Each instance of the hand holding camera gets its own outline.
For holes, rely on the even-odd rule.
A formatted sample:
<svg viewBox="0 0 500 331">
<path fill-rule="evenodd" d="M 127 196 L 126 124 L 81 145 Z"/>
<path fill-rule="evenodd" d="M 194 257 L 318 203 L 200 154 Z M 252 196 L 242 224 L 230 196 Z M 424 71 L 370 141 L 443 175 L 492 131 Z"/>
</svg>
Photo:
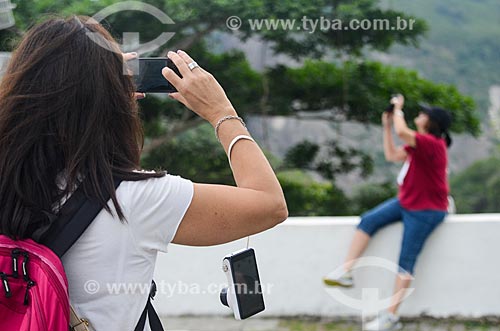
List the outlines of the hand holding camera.
<svg viewBox="0 0 500 331">
<path fill-rule="evenodd" d="M 394 94 L 393 96 L 392 94 L 390 101 L 390 105 L 386 108 L 384 113 L 382 115 L 382 123 L 385 128 L 390 127 L 391 124 L 393 119 L 394 113 L 396 111 L 401 111 L 404 105 L 404 96 L 401 94 Z"/>
<path fill-rule="evenodd" d="M 218 120 L 225 116 L 237 116 L 236 112 L 225 92 L 214 76 L 196 64 L 196 63 L 185 51 L 178 51 L 177 53 L 173 52 L 168 52 L 168 57 L 180 71 L 182 78 L 177 75 L 171 68 L 165 67 L 162 72 L 163 75 L 179 92 L 169 93 L 170 97 L 182 103 L 198 115 L 208 121 L 215 127 Z"/>
<path fill-rule="evenodd" d="M 392 113 L 393 111 L 398 109 L 401 110 L 403 109 L 404 103 L 405 100 L 403 95 L 401 94 L 395 94 L 393 95 L 392 95 L 390 100 L 390 104 L 386 109 L 387 112 Z"/>
<path fill-rule="evenodd" d="M 137 88 L 136 95 L 142 96 L 146 93 L 168 93 L 170 97 L 180 102 L 213 125 L 222 117 L 230 115 L 237 116 L 236 112 L 230 101 L 227 97 L 223 89 L 213 76 L 202 68 L 186 53 L 182 51 L 169 52 L 167 58 L 144 58 L 134 59 L 136 56 L 124 56 L 125 60 L 128 60 L 135 82 Z"/>
</svg>

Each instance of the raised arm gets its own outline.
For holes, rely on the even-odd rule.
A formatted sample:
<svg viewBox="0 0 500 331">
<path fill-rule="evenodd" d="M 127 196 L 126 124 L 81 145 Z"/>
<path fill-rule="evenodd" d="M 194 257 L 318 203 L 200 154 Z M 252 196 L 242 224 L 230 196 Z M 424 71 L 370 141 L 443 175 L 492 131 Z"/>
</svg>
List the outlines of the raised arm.
<svg viewBox="0 0 500 331">
<path fill-rule="evenodd" d="M 394 141 L 392 134 L 392 129 L 391 124 L 394 115 L 391 113 L 385 112 L 382 114 L 383 136 L 383 140 L 384 154 L 387 161 L 394 162 L 401 162 L 406 160 L 407 155 L 405 150 L 401 147 L 396 147 Z"/>
<path fill-rule="evenodd" d="M 404 115 L 403 109 L 404 101 L 404 97 L 400 94 L 393 98 L 390 102 L 394 104 L 394 111 L 393 116 L 394 128 L 397 135 L 407 144 L 412 147 L 416 147 L 416 132 L 408 127 L 405 120 Z"/>
<path fill-rule="evenodd" d="M 230 157 L 233 174 L 237 187 L 221 185 L 195 184 L 193 199 L 172 242 L 179 244 L 197 246 L 214 245 L 228 242 L 266 230 L 280 223 L 288 217 L 287 207 L 281 187 L 269 163 L 256 143 L 249 140 L 239 140 L 234 144 Z M 187 65 L 194 61 L 184 52 L 180 51 L 176 53 L 169 52 L 168 56 L 178 67 L 183 77 L 179 78 L 171 69 L 165 67 L 162 74 L 176 87 L 179 92 L 171 94 L 171 97 L 181 102 L 215 127 L 219 120 L 227 116 L 238 116 L 222 88 L 211 74 L 199 67 L 190 70 Z M 250 135 L 239 120 L 231 119 L 221 122 L 218 132 L 220 141 L 227 154 L 231 140 L 240 135 Z"/>
</svg>

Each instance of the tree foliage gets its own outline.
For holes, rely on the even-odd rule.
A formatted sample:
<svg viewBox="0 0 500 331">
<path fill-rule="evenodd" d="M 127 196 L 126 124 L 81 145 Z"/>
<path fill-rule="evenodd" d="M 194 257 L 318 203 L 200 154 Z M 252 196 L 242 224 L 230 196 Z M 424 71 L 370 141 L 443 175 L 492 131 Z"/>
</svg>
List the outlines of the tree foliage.
<svg viewBox="0 0 500 331">
<path fill-rule="evenodd" d="M 350 215 L 349 200 L 342 191 L 330 182 L 320 183 L 313 180 L 304 173 L 298 170 L 291 170 L 278 173 L 278 178 L 282 186 L 287 203 L 290 216 L 319 216 L 342 215 Z"/>
<path fill-rule="evenodd" d="M 217 0 L 213 1 L 159 0 L 143 1 L 153 5 L 169 15 L 175 23 L 166 27 L 147 13 L 136 11 L 125 11 L 106 17 L 106 26 L 119 38 L 124 31 L 140 31 L 142 41 L 151 40 L 166 30 L 175 32 L 175 36 L 157 53 L 162 54 L 165 49 L 188 49 L 198 61 L 219 79 L 240 113 L 269 111 L 270 114 L 293 114 L 297 110 L 334 109 L 353 120 L 378 122 L 380 109 L 384 108 L 391 93 L 402 92 L 408 95 L 410 112 L 418 101 L 426 101 L 457 110 L 455 130 L 478 133 L 478 124 L 472 113 L 474 106 L 472 100 L 464 98 L 451 86 L 438 86 L 422 79 L 415 73 L 380 65 L 376 63 L 352 61 L 343 65 L 308 60 L 302 68 L 292 69 L 280 66 L 263 75 L 254 72 L 247 63 L 244 55 L 238 52 L 222 53 L 214 45 L 214 35 L 229 33 L 243 40 L 256 36 L 271 43 L 277 54 L 285 54 L 300 59 L 308 57 L 321 57 L 332 52 L 358 56 L 363 49 L 387 50 L 393 44 L 416 44 L 427 28 L 423 20 L 417 19 L 413 29 L 399 30 L 361 30 L 352 31 L 318 30 L 314 32 L 280 29 L 251 29 L 248 19 L 295 19 L 298 23 L 304 17 L 315 19 L 325 18 L 331 20 L 340 19 L 346 22 L 353 19 L 386 19 L 393 24 L 398 19 L 416 19 L 402 12 L 380 8 L 377 0 L 339 0 L 335 1 L 323 0 L 312 2 L 305 0 L 286 1 L 256 0 L 245 1 Z M 9 41 L 17 37 L 33 23 L 43 18 L 45 13 L 92 15 L 119 0 L 84 0 L 76 2 L 61 0 L 41 0 L 34 2 L 14 0 L 17 5 L 15 11 L 16 27 L 8 31 L 0 31 L 0 39 L 5 51 L 11 47 Z M 145 116 L 148 120 L 161 122 L 170 121 L 171 125 L 160 125 L 156 123 L 147 125 L 155 136 L 164 136 L 152 147 L 157 147 L 177 134 L 196 125 L 197 118 L 183 113 L 178 106 L 168 102 L 163 103 L 153 102 L 161 111 L 149 107 L 150 102 L 143 102 L 143 111 L 153 113 Z M 238 33 L 231 32 L 226 25 L 226 18 L 237 14 L 243 23 Z M 263 104 L 261 98 L 263 94 L 269 94 L 267 98 Z M 268 81 L 268 91 L 264 91 Z"/>
<path fill-rule="evenodd" d="M 370 30 L 345 31 L 325 30 L 312 34 L 304 30 L 267 29 L 255 30 L 247 21 L 251 19 L 294 19 L 299 22 L 304 16 L 313 19 L 324 17 L 330 20 L 339 19 L 347 22 L 352 19 L 388 19 L 393 25 L 398 18 L 408 19 L 414 18 L 399 11 L 380 9 L 377 0 L 359 0 L 354 2 L 349 0 L 318 0 L 313 2 L 306 0 L 283 1 L 263 0 L 168 0 L 148 0 L 143 2 L 153 5 L 168 15 L 176 23 L 168 28 L 177 33 L 167 47 L 178 46 L 188 50 L 213 32 L 231 32 L 226 25 L 227 18 L 236 14 L 244 23 L 235 35 L 244 40 L 256 35 L 265 40 L 272 42 L 277 53 L 288 54 L 298 58 L 309 56 L 321 57 L 325 52 L 332 49 L 344 51 L 348 53 L 358 53 L 366 46 L 385 51 L 394 43 L 407 44 L 416 44 L 420 35 L 428 29 L 424 20 L 416 19 L 413 29 L 394 31 Z M 120 0 L 82 0 L 78 1 L 58 0 L 39 0 L 35 1 L 13 0 L 16 5 L 15 15 L 18 22 L 17 27 L 23 31 L 33 22 L 39 19 L 41 14 L 50 13 L 57 13 L 65 15 L 80 14 L 91 16 L 109 5 L 120 2 Z M 164 31 L 165 27 L 147 14 L 133 11 L 112 15 L 107 19 L 117 33 L 134 30 L 142 33 L 145 38 L 154 38 Z"/>
<path fill-rule="evenodd" d="M 440 84 L 433 83 L 420 77 L 417 72 L 401 68 L 396 68 L 375 62 L 350 61 L 341 65 L 319 61 L 308 60 L 301 68 L 291 68 L 280 66 L 271 70 L 269 74 L 270 84 L 270 92 L 273 97 L 270 101 L 270 108 L 275 114 L 288 115 L 294 112 L 307 111 L 332 110 L 332 119 L 339 118 L 363 122 L 380 123 L 381 114 L 388 104 L 391 94 L 398 93 L 405 95 L 405 112 L 408 118 L 412 118 L 418 115 L 419 109 L 418 103 L 422 102 L 443 107 L 452 111 L 454 118 L 452 130 L 456 132 L 467 132 L 477 135 L 481 131 L 473 99 L 463 95 L 452 85 Z"/>
<path fill-rule="evenodd" d="M 375 183 L 365 184 L 357 188 L 354 193 L 350 198 L 352 202 L 351 206 L 352 214 L 360 215 L 368 210 L 373 208 L 388 199 L 396 196 L 397 194 L 396 186 L 392 183 L 387 182 L 385 183 Z"/>
<path fill-rule="evenodd" d="M 234 185 L 231 169 L 228 164 L 227 157 L 214 135 L 213 130 L 210 125 L 206 124 L 194 130 L 190 130 L 174 138 L 168 142 L 151 151 L 142 161 L 143 166 L 148 169 L 154 169 L 158 168 L 167 169 L 169 173 L 179 174 L 196 182 L 227 184 Z"/>
<path fill-rule="evenodd" d="M 287 151 L 284 160 L 284 166 L 290 168 L 294 168 L 314 171 L 318 173 L 324 178 L 334 182 L 336 177 L 341 174 L 346 174 L 359 169 L 361 177 L 367 177 L 373 172 L 373 162 L 370 156 L 364 152 L 358 149 L 345 147 L 340 146 L 337 142 L 333 140 L 323 144 L 322 148 L 317 144 L 310 142 L 306 140 L 294 146 Z"/>
<path fill-rule="evenodd" d="M 248 19 L 295 19 L 299 25 L 302 18 L 338 20 L 346 22 L 352 19 L 388 19 L 392 25 L 399 18 L 408 20 L 414 18 L 402 12 L 389 9 L 382 9 L 377 0 L 320 0 L 312 2 L 308 0 L 281 1 L 267 0 L 147 0 L 146 2 L 160 9 L 173 19 L 176 24 L 165 26 L 148 14 L 135 11 L 127 11 L 107 16 L 105 25 L 118 38 L 126 31 L 140 31 L 141 42 L 152 40 L 165 31 L 175 32 L 175 36 L 162 48 L 152 55 L 163 55 L 167 49 L 187 49 L 198 62 L 218 79 L 240 114 L 261 113 L 272 115 L 300 116 L 301 112 L 330 111 L 332 121 L 351 120 L 367 123 L 379 123 L 380 115 L 392 93 L 399 92 L 406 95 L 408 116 L 414 116 L 418 110 L 417 103 L 422 101 L 452 109 L 455 117 L 453 131 L 479 134 L 479 124 L 474 111 L 474 102 L 450 85 L 435 84 L 422 78 L 415 72 L 363 60 L 363 50 L 387 50 L 393 45 L 416 45 L 428 27 L 423 20 L 417 18 L 413 30 L 353 30 L 291 31 L 283 29 L 252 29 Z M 161 168 L 200 182 L 234 183 L 225 154 L 214 138 L 210 127 L 202 125 L 203 121 L 179 104 L 167 98 L 157 98 L 151 95 L 140 102 L 147 137 L 143 165 L 148 168 Z M 318 184 L 300 172 L 289 170 L 279 174 L 286 195 L 291 215 L 337 215 L 350 213 L 348 198 L 334 184 L 335 175 L 358 168 L 367 175 L 370 171 L 371 160 L 355 149 L 345 148 L 332 142 L 321 148 L 303 145 L 289 154 L 280 169 L 302 168 L 318 171 L 331 182 Z M 18 6 L 15 10 L 16 26 L 8 30 L 0 31 L 0 49 L 9 52 L 26 29 L 49 13 L 56 13 L 63 16 L 79 14 L 92 16 L 100 10 L 121 0 L 40 0 L 34 1 L 12 0 Z M 286 55 L 301 63 L 297 69 L 281 65 L 259 73 L 253 70 L 242 52 L 228 51 L 217 42 L 229 33 L 243 41 L 256 37 L 269 43 L 276 55 Z M 226 26 L 227 17 L 238 15 L 243 23 L 239 32 L 232 32 Z M 371 194 L 359 193 L 362 201 Z M 326 61 L 333 56 L 343 60 Z"/>
<path fill-rule="evenodd" d="M 450 183 L 451 189 L 451 193 L 455 200 L 457 211 L 461 213 L 500 212 L 500 158 L 494 156 L 487 159 L 478 161 L 459 174 L 452 177 Z"/>
</svg>

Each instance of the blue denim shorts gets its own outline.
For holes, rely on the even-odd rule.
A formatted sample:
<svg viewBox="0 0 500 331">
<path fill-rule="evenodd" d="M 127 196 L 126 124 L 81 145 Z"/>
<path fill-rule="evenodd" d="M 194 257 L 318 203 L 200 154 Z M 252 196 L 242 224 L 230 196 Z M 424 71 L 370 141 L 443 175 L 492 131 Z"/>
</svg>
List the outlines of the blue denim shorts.
<svg viewBox="0 0 500 331">
<path fill-rule="evenodd" d="M 442 223 L 447 213 L 443 211 L 432 210 L 412 211 L 407 210 L 401 207 L 398 198 L 388 200 L 371 210 L 362 215 L 358 228 L 372 237 L 379 229 L 398 221 L 403 221 L 404 229 L 399 261 L 400 272 L 413 274 L 416 261 L 421 251 L 426 240 L 437 226 Z"/>
</svg>

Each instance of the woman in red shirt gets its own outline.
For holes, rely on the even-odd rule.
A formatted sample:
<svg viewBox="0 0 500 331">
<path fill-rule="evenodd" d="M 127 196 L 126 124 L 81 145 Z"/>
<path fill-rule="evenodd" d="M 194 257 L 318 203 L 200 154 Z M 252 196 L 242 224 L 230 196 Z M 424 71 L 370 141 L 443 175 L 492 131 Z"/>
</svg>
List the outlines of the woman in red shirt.
<svg viewBox="0 0 500 331">
<path fill-rule="evenodd" d="M 325 284 L 330 286 L 353 287 L 351 270 L 356 260 L 364 251 L 373 235 L 384 226 L 401 220 L 404 225 L 404 231 L 399 262 L 399 271 L 391 304 L 388 311 L 364 326 L 364 330 L 396 330 L 402 327 L 396 314 L 405 293 L 411 282 L 415 264 L 426 240 L 437 226 L 444 220 L 448 209 L 447 148 L 452 144 L 448 131 L 451 124 L 451 114 L 442 108 L 422 106 L 422 110 L 414 122 L 418 131 L 411 130 L 405 122 L 403 108 L 404 98 L 401 94 L 391 100 L 394 105 L 394 112 L 384 112 L 382 118 L 384 151 L 386 160 L 393 162 L 405 162 L 398 178 L 399 190 L 398 197 L 389 200 L 362 215 L 361 220 L 354 237 L 344 265 L 345 273 L 339 277 L 328 277 L 324 279 Z M 392 135 L 392 123 L 396 133 L 407 145 L 396 148 Z"/>
</svg>

